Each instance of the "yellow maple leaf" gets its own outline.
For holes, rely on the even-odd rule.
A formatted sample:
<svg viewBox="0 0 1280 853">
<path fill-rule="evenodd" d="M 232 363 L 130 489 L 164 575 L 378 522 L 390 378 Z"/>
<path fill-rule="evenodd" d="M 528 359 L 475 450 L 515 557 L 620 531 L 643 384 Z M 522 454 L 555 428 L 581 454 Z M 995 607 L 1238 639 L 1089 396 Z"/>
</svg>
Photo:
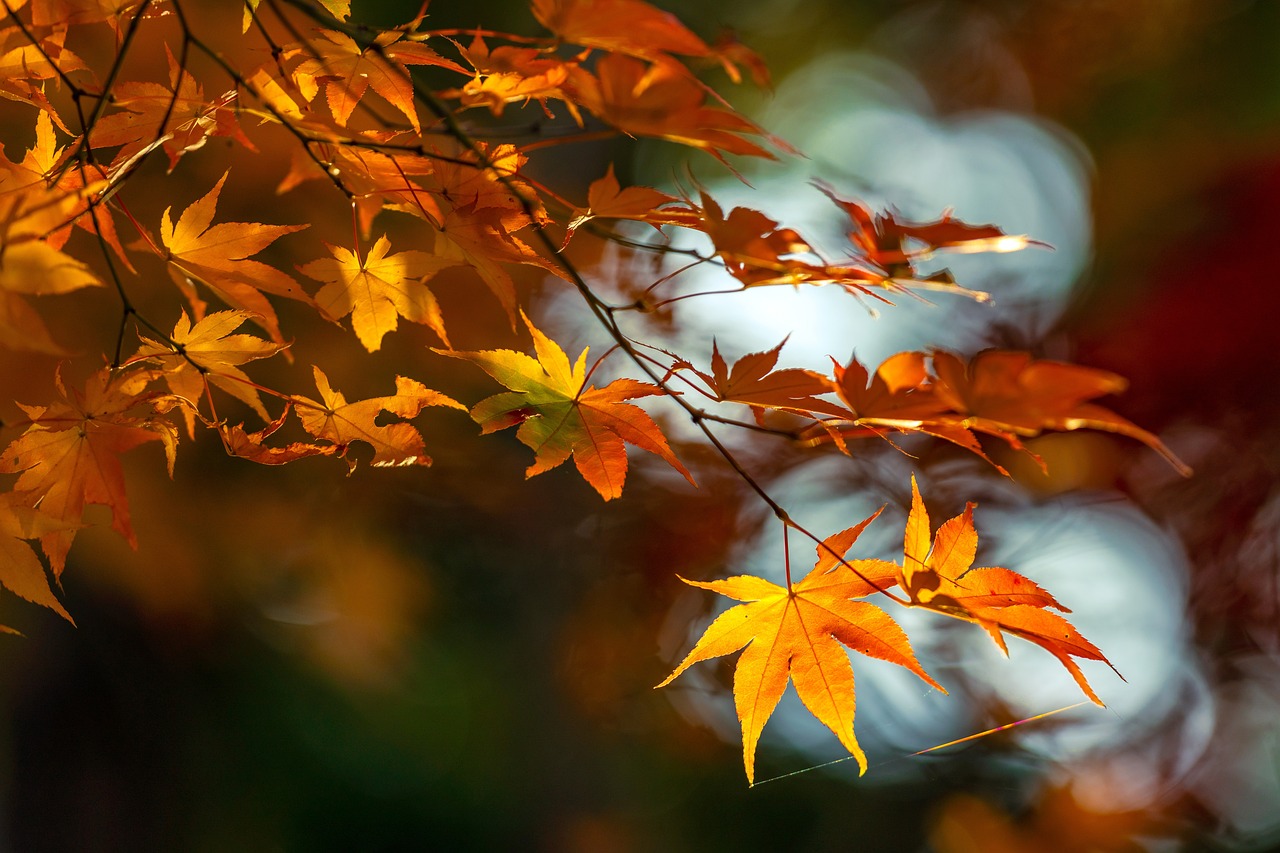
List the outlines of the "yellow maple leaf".
<svg viewBox="0 0 1280 853">
<path fill-rule="evenodd" d="M 337 319 L 351 314 L 353 329 L 368 352 L 378 351 L 384 335 L 396 329 L 399 317 L 427 325 L 449 346 L 439 305 L 423 281 L 452 262 L 421 251 L 411 251 L 389 254 L 390 241 L 384 234 L 364 256 L 342 247 L 326 244 L 333 257 L 316 260 L 299 268 L 307 276 L 326 283 L 315 296 L 316 301 L 323 311 Z"/>
<path fill-rule="evenodd" d="M 658 687 L 666 686 L 694 663 L 730 654 L 747 647 L 737 661 L 734 678 L 734 702 L 742 728 L 745 769 L 749 782 L 753 782 L 755 754 L 760 735 L 790 680 L 805 706 L 840 739 L 865 773 L 868 761 L 854 734 L 855 694 L 852 666 L 846 648 L 905 667 L 932 686 L 946 692 L 917 662 L 904 630 L 882 609 L 872 604 L 855 600 L 894 585 L 897 566 L 876 561 L 839 561 L 878 512 L 857 525 L 827 538 L 818 548 L 818 562 L 802 581 L 782 587 L 761 578 L 745 575 L 710 582 L 684 581 L 743 602 L 717 617 L 681 663 Z"/>
</svg>

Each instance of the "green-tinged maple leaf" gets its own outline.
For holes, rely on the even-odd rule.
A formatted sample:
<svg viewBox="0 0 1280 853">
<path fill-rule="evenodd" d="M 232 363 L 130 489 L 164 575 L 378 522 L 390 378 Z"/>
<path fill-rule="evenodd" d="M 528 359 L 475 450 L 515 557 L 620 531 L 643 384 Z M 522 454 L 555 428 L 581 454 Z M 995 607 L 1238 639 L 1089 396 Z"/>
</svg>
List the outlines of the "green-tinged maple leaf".
<svg viewBox="0 0 1280 853">
<path fill-rule="evenodd" d="M 220 193 L 227 177 L 225 172 L 209 193 L 186 208 L 175 224 L 171 218 L 171 208 L 166 208 L 162 216 L 160 236 L 165 249 L 164 256 L 178 279 L 190 278 L 204 283 L 231 305 L 252 315 L 277 343 L 283 342 L 276 313 L 262 291 L 313 304 L 311 299 L 291 277 L 275 268 L 250 258 L 282 236 L 305 229 L 308 225 L 276 225 L 230 222 L 211 225 Z"/>
<path fill-rule="evenodd" d="M 854 600 L 890 587 L 896 579 L 896 566 L 878 561 L 846 561 L 842 558 L 877 514 L 828 538 L 817 548 L 818 560 L 813 570 L 802 580 L 785 588 L 757 577 L 743 575 L 710 582 L 684 581 L 743 602 L 718 616 L 676 669 L 658 687 L 666 686 L 693 663 L 731 654 L 746 646 L 735 667 L 734 702 L 742 728 L 745 769 L 749 783 L 754 781 L 755 754 L 760 735 L 790 679 L 803 703 L 817 719 L 833 731 L 866 772 L 867 761 L 854 733 L 855 695 L 853 670 L 846 648 L 905 667 L 932 686 L 946 692 L 918 663 L 904 631 L 885 611 L 873 604 Z"/>
<path fill-rule="evenodd" d="M 424 283 L 426 278 L 453 262 L 428 253 L 412 250 L 388 255 L 391 243 L 384 234 L 363 257 L 342 247 L 326 244 L 333 257 L 316 260 L 299 268 L 307 276 L 326 283 L 314 298 L 324 312 L 337 319 L 351 314 L 353 327 L 363 346 L 370 352 L 377 351 L 385 334 L 395 330 L 400 316 L 410 321 L 427 325 L 448 345 L 440 308 L 434 296 Z"/>
<path fill-rule="evenodd" d="M 231 334 L 251 316 L 242 311 L 223 311 L 210 314 L 193 325 L 184 309 L 170 337 L 172 345 L 142 337 L 142 344 L 134 358 L 147 360 L 163 369 L 166 383 L 175 395 L 191 404 L 183 409 L 189 433 L 194 439 L 195 412 L 206 389 L 205 379 L 245 403 L 266 423 L 271 420 L 252 382 L 237 366 L 253 360 L 269 357 L 286 348 L 285 344 L 269 342 L 247 334 Z"/>
<path fill-rule="evenodd" d="M 64 524 L 65 528 L 44 533 L 40 540 L 56 577 L 60 575 L 86 503 L 104 504 L 112 510 L 113 528 L 136 548 L 136 539 L 131 524 L 119 455 L 145 442 L 160 441 L 165 449 L 170 475 L 173 469 L 177 439 L 177 428 L 159 415 L 173 406 L 172 398 L 150 388 L 162 372 L 151 370 L 113 370 L 104 367 L 87 379 L 83 390 L 68 394 L 58 374 L 55 385 L 63 399 L 45 407 L 21 406 L 31 422 L 24 433 L 0 453 L 0 472 L 20 474 L 14 488 L 31 494 L 44 514 Z"/>
<path fill-rule="evenodd" d="M 535 344 L 536 358 L 510 350 L 467 352 L 436 350 L 440 354 L 471 361 L 511 391 L 487 398 L 471 408 L 471 415 L 485 434 L 518 425 L 517 438 L 536 453 L 535 463 L 525 471 L 528 478 L 556 467 L 572 457 L 581 475 L 606 501 L 620 496 L 628 467 L 625 441 L 660 456 L 692 483 L 692 477 L 675 456 L 662 432 L 645 411 L 624 401 L 662 393 L 657 386 L 630 379 L 618 379 L 603 388 L 586 385 L 586 348 L 572 365 L 564 351 L 521 314 Z"/>
<path fill-rule="evenodd" d="M 1022 575 L 1002 567 L 972 568 L 978 541 L 972 518 L 973 503 L 969 503 L 961 516 L 954 517 L 939 527 L 931 545 L 929 516 L 913 476 L 912 481 L 913 499 L 904 534 L 904 560 L 900 582 L 913 604 L 980 625 L 1007 654 L 1002 632 L 1018 636 L 1046 649 L 1067 669 L 1086 696 L 1097 705 L 1103 705 L 1073 658 L 1096 660 L 1112 666 L 1099 649 L 1086 639 L 1063 617 L 1049 611 L 1071 612 L 1046 591 Z"/>
<path fill-rule="evenodd" d="M 415 380 L 397 376 L 395 395 L 348 403 L 342 393 L 332 389 L 326 376 L 318 367 L 313 367 L 315 382 L 322 398 L 319 402 L 301 397 L 293 397 L 294 408 L 304 428 L 313 436 L 338 446 L 338 455 L 345 457 L 351 444 L 359 440 L 374 447 L 373 467 L 399 467 L 431 464 L 420 431 L 404 421 L 379 426 L 375 421 L 384 412 L 404 418 L 414 418 L 427 406 L 444 406 L 465 411 L 465 406 L 439 392 L 427 388 Z M 357 462 L 348 459 L 350 470 L 354 471 Z"/>
</svg>

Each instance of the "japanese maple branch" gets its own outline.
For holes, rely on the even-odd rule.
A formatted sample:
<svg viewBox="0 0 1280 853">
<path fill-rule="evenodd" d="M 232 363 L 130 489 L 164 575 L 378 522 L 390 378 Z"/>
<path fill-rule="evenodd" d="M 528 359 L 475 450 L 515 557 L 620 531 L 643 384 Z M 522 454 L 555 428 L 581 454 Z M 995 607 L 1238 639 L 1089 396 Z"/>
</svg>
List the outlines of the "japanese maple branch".
<svg viewBox="0 0 1280 853">
<path fill-rule="evenodd" d="M 791 518 L 783 506 L 775 500 L 715 434 L 708 424 L 711 419 L 676 393 L 635 348 L 614 317 L 614 310 L 595 293 L 572 262 L 567 259 L 545 228 L 538 223 L 532 203 L 519 189 L 512 177 L 496 166 L 485 151 L 470 137 L 453 112 L 447 109 L 432 92 L 426 89 L 404 70 L 396 68 L 382 46 L 355 28 L 300 0 L 283 0 L 318 21 L 362 42 L 364 50 L 372 50 L 392 68 L 405 75 L 415 94 L 456 141 L 477 158 L 477 165 L 491 173 L 517 199 L 527 218 L 531 220 L 539 242 L 583 298 L 591 312 L 614 340 L 616 344 L 657 387 L 687 413 L 694 424 L 734 472 L 762 501 L 780 521 L 809 538 L 874 588 L 899 603 L 905 603 L 889 589 L 864 576 L 814 534 Z"/>
</svg>

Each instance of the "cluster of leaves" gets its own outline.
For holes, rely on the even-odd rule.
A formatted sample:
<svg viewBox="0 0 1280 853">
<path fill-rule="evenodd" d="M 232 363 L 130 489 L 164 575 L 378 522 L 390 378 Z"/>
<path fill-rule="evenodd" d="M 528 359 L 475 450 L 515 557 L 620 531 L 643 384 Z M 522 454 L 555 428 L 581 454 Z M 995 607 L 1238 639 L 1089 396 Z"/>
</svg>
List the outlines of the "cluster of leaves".
<svg viewBox="0 0 1280 853">
<path fill-rule="evenodd" d="M 453 398 L 399 375 L 389 395 L 349 403 L 316 365 L 313 392 L 271 387 L 249 375 L 262 360 L 314 355 L 305 336 L 286 335 L 280 299 L 350 329 L 364 351 L 376 352 L 402 319 L 429 328 L 441 344 L 431 353 L 472 362 L 507 389 L 468 409 L 484 434 L 510 428 L 535 454 L 529 477 L 569 460 L 605 501 L 622 495 L 629 443 L 656 455 L 693 482 L 656 420 L 629 400 L 660 397 L 692 417 L 708 443 L 790 528 L 818 542 L 818 565 L 805 579 L 784 588 L 749 576 L 698 585 L 746 602 L 722 615 L 668 680 L 694 662 L 742 649 L 735 686 L 749 779 L 757 739 L 789 676 L 814 714 L 865 764 L 853 735 L 853 678 L 845 646 L 906 666 L 939 690 L 912 654 L 906 635 L 868 595 L 978 623 L 1000 644 L 1008 633 L 1041 645 L 1060 660 L 1091 700 L 1099 701 L 1072 658 L 1106 659 L 1051 609 L 1066 610 L 1036 584 L 1005 568 L 969 569 L 977 543 L 970 510 L 941 526 L 931 550 L 928 517 L 915 487 L 902 564 L 844 558 L 866 522 L 821 540 L 794 522 L 716 436 L 718 428 L 751 428 L 850 453 L 849 438 L 918 431 L 985 456 L 977 433 L 998 436 L 1014 446 L 1044 430 L 1100 429 L 1135 437 L 1177 462 L 1153 435 L 1091 401 L 1125 385 L 1113 374 L 1010 352 L 984 352 L 968 362 L 945 352 L 898 354 L 872 372 L 853 360 L 826 376 L 804 368 L 775 369 L 781 346 L 727 364 L 716 348 L 708 369 L 629 334 L 621 319 L 687 298 L 661 296 L 673 275 L 658 280 L 631 304 L 612 304 L 565 252 L 579 230 L 642 252 L 668 252 L 675 231 L 693 232 L 710 248 L 693 263 L 720 267 L 739 287 L 831 285 L 879 303 L 919 288 L 980 298 L 944 273 L 922 275 L 917 263 L 940 251 L 1014 251 L 1035 241 L 943 214 L 934 222 L 913 223 L 819 187 L 849 219 L 847 256 L 823 258 L 802 235 L 750 207 L 725 211 L 705 190 L 681 196 L 619 183 L 611 166 L 578 206 L 527 174 L 537 149 L 615 134 L 668 140 L 712 155 L 775 158 L 792 150 L 736 111 L 694 72 L 699 64 L 768 84 L 760 58 L 730 39 L 712 45 L 643 0 L 532 0 L 532 14 L 549 35 L 429 29 L 423 11 L 403 26 L 383 30 L 350 23 L 345 0 L 252 0 L 242 5 L 178 0 L 0 0 L 0 93 L 35 139 L 19 161 L 0 157 L 0 343 L 10 350 L 66 356 L 44 405 L 23 405 L 0 462 L 12 485 L 0 498 L 0 585 L 64 615 L 32 540 L 59 581 L 88 504 L 109 507 L 114 530 L 134 544 L 120 455 L 157 441 L 172 477 L 180 436 L 213 431 L 231 457 L 274 466 L 371 445 L 373 467 L 431 464 L 415 419 L 426 407 L 468 410 Z M 245 159 L 272 145 L 293 153 L 275 188 L 282 195 L 312 180 L 327 181 L 335 215 L 351 215 L 351 244 L 301 243 L 309 224 L 215 221 L 228 172 L 179 213 L 136 214 L 140 176 L 161 156 L 170 176 L 182 180 L 218 137 Z M 544 272 L 579 292 L 585 316 L 602 326 L 639 377 L 593 385 L 585 349 L 574 361 L 529 318 L 513 269 Z M 535 351 L 452 349 L 446 315 L 427 282 L 454 267 L 482 283 L 512 324 L 526 327 Z M 94 289 L 114 290 L 121 308 L 114 353 L 78 355 L 57 339 L 31 299 Z M 523 145 L 490 141 L 524 126 L 501 124 L 527 106 L 563 128 Z M 713 402 L 749 405 L 755 425 L 707 412 L 689 402 L 690 386 Z M 623 219 L 654 226 L 657 242 L 636 244 L 607 224 Z M 288 270 L 275 260 L 283 237 L 307 260 Z M 219 406 L 243 406 L 261 425 L 231 423 Z M 232 60 L 218 34 L 257 55 Z M 165 67 L 157 74 L 145 60 L 161 43 Z M 141 305 L 172 304 L 165 323 Z M 422 367 L 448 365 L 423 349 Z"/>
</svg>

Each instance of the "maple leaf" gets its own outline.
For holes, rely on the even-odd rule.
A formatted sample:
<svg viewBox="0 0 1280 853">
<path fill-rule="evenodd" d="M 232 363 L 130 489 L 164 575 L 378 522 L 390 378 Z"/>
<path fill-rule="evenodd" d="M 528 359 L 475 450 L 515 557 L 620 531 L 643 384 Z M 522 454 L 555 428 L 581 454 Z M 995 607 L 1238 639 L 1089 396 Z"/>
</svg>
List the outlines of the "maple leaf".
<svg viewBox="0 0 1280 853">
<path fill-rule="evenodd" d="M 614 53 L 622 53 L 650 60 L 657 60 L 670 53 L 689 55 L 706 55 L 710 49 L 704 41 L 689 30 L 673 15 L 640 0 L 532 0 L 532 12 L 539 22 L 564 40 Z"/>
<path fill-rule="evenodd" d="M 89 194 L 97 190 L 101 184 L 48 187 L 38 169 L 40 155 L 29 151 L 22 164 L 14 164 L 6 158 L 0 158 L 0 229 L 0 342 L 5 346 L 55 354 L 66 354 L 64 350 L 53 341 L 42 319 L 24 297 L 60 294 L 103 284 L 88 266 L 60 249 L 69 225 L 84 209 Z M 37 120 L 37 133 L 46 128 L 45 140 L 52 139 L 52 126 Z"/>
<path fill-rule="evenodd" d="M 832 420 L 823 420 L 806 432 L 805 440 L 817 443 L 820 429 L 843 453 L 848 453 L 845 438 L 873 436 L 885 437 L 888 430 L 904 433 L 918 432 L 947 440 L 979 456 L 1007 475 L 1007 471 L 987 456 L 977 438 L 968 428 L 955 422 L 948 408 L 933 392 L 925 364 L 927 354 L 917 351 L 908 351 L 888 357 L 872 375 L 853 356 L 844 367 L 833 359 L 834 388 L 847 409 L 820 401 L 811 407 L 812 411 L 834 416 Z"/>
<path fill-rule="evenodd" d="M 54 382 L 62 399 L 46 407 L 21 406 L 31 422 L 26 431 L 0 454 L 0 472 L 20 474 L 13 488 L 33 494 L 41 511 L 67 527 L 42 534 L 41 542 L 56 577 L 60 575 L 86 503 L 104 504 L 111 509 L 114 529 L 136 548 L 136 538 L 131 525 L 119 455 L 143 443 L 159 441 L 164 445 L 170 476 L 173 470 L 178 430 L 158 415 L 172 406 L 173 399 L 147 387 L 160 376 L 160 371 L 146 370 L 115 371 L 104 367 L 88 378 L 82 392 L 67 393 L 59 372 Z"/>
<path fill-rule="evenodd" d="M 448 345 L 439 305 L 424 280 L 452 262 L 422 251 L 408 251 L 388 255 L 391 243 L 384 234 L 363 257 L 342 247 L 326 244 L 333 257 L 314 261 L 298 268 L 307 276 L 326 283 L 315 296 L 316 302 L 325 313 L 337 319 L 352 314 L 352 325 L 360 341 L 369 352 L 377 351 L 384 335 L 396 329 L 399 316 L 428 326 Z"/>
<path fill-rule="evenodd" d="M 564 90 L 572 63 L 547 55 L 545 51 L 531 47 L 501 46 L 491 50 L 478 32 L 468 48 L 455 43 L 460 53 L 475 70 L 475 77 L 459 89 L 441 93 L 447 97 L 456 97 L 463 106 L 487 106 L 495 116 L 501 116 L 507 104 L 537 100 L 548 117 L 553 117 L 546 100 L 553 97 L 564 102 L 580 126 L 582 122 L 576 107 Z"/>
<path fill-rule="evenodd" d="M 915 262 L 929 257 L 939 249 L 965 253 L 989 252 L 1000 253 L 1016 251 L 1032 246 L 1049 247 L 1024 235 L 1008 235 L 995 225 L 972 225 L 954 218 L 948 209 L 937 222 L 913 223 L 898 219 L 893 213 L 874 213 L 859 202 L 840 197 L 831 186 L 821 181 L 813 181 L 814 185 L 849 216 L 852 227 L 847 236 L 864 261 L 884 274 L 883 286 L 904 291 L 910 285 L 964 293 L 980 301 L 988 299 L 988 294 L 959 287 L 946 270 L 923 278 L 916 271 Z"/>
<path fill-rule="evenodd" d="M 272 446 L 265 444 L 266 439 L 272 436 L 284 423 L 291 409 L 291 405 L 287 405 L 278 418 L 259 431 L 250 433 L 245 430 L 243 424 L 232 426 L 224 424 L 219 425 L 219 431 L 228 455 L 267 465 L 279 465 L 305 458 L 321 455 L 330 456 L 345 448 L 335 444 L 318 445 L 313 443 L 294 442 L 284 446 Z"/>
<path fill-rule="evenodd" d="M 344 20 L 350 17 L 350 0 L 319 0 L 320 4 L 335 18 L 339 20 Z M 245 6 L 242 19 L 242 32 L 247 33 L 255 17 L 260 0 L 245 0 Z"/>
<path fill-rule="evenodd" d="M 142 0 L 41 0 L 32 4 L 32 23 L 39 27 L 50 27 L 65 29 L 71 26 L 100 22 L 108 22 L 118 37 L 123 28 L 129 24 L 143 5 Z M 156 17 L 170 13 L 162 0 L 148 5 L 144 17 Z M 6 6 L 15 7 L 11 0 L 6 0 Z"/>
<path fill-rule="evenodd" d="M 796 230 L 779 227 L 779 223 L 756 209 L 736 207 L 726 216 L 718 203 L 703 191 L 701 195 L 700 221 L 694 226 L 705 232 L 712 242 L 727 271 L 747 287 L 783 284 L 797 285 L 803 283 L 819 284 L 833 282 L 879 299 L 867 286 L 878 283 L 878 277 L 858 269 L 846 267 L 832 267 L 800 258 L 796 255 L 814 255 L 811 246 Z"/>
<path fill-rule="evenodd" d="M 292 278 L 279 270 L 248 257 L 263 250 L 281 236 L 305 229 L 307 225 L 275 225 L 230 222 L 211 225 L 218 198 L 229 172 L 224 174 L 209 193 L 186 208 L 175 224 L 171 218 L 171 207 L 167 207 L 162 216 L 160 235 L 166 251 L 162 254 L 176 272 L 204 283 L 231 305 L 252 314 L 277 343 L 283 342 L 275 312 L 261 290 L 314 305 L 311 299 Z"/>
<path fill-rule="evenodd" d="M 447 68 L 465 75 L 470 74 L 462 66 L 441 56 L 420 42 L 403 39 L 404 33 L 392 30 L 380 33 L 369 47 L 363 48 L 345 33 L 321 29 L 318 39 L 304 45 L 293 45 L 283 50 L 286 58 L 307 57 L 293 69 L 292 77 L 304 99 L 309 103 L 323 86 L 331 114 L 339 125 L 345 126 L 356 106 L 370 87 L 406 117 L 416 132 L 422 131 L 414 104 L 414 89 L 407 65 L 429 65 Z"/>
<path fill-rule="evenodd" d="M 27 496 L 19 492 L 0 493 L 0 584 L 23 599 L 50 608 L 74 624 L 73 620 L 56 597 L 50 585 L 45 569 L 31 547 L 22 540 L 38 538 L 46 534 L 69 529 L 68 525 L 26 504 Z"/>
<path fill-rule="evenodd" d="M 33 42 L 30 32 L 15 26 L 0 30 L 0 97 L 30 105 L 50 114 L 59 127 L 68 132 L 67 126 L 49 100 L 45 91 L 45 81 L 60 81 L 59 75 L 83 70 L 87 67 L 79 56 L 64 47 L 66 30 L 56 30 Z M 13 0 L 6 0 L 10 11 L 17 11 Z"/>
<path fill-rule="evenodd" d="M 1180 473 L 1188 477 L 1192 471 L 1153 434 L 1106 408 L 1086 401 L 1106 394 L 1121 393 L 1127 386 L 1127 381 L 1119 375 L 1099 369 L 1055 361 L 1034 359 L 1028 352 L 989 350 L 977 354 L 967 366 L 953 354 L 935 350 L 932 356 L 936 394 L 961 416 L 961 425 L 1003 438 L 1016 448 L 1021 448 L 1020 437 L 1034 437 L 1046 429 L 1061 430 L 1094 429 L 1121 434 L 1139 440 L 1162 455 Z"/>
<path fill-rule="evenodd" d="M 564 270 L 539 254 L 531 247 L 513 235 L 485 220 L 462 212 L 450 211 L 436 236 L 435 253 L 441 259 L 449 261 L 451 265 L 470 266 L 499 301 L 514 327 L 517 304 L 514 280 L 503 264 L 514 263 L 537 266 L 563 278 L 567 277 Z"/>
<path fill-rule="evenodd" d="M 750 406 L 760 422 L 764 408 L 807 414 L 814 409 L 830 405 L 813 397 L 832 391 L 830 381 L 819 373 L 801 368 L 774 369 L 782 347 L 787 343 L 785 339 L 769 351 L 745 355 L 737 360 L 730 370 L 714 341 L 711 363 L 712 374 L 694 369 L 695 373 L 713 392 L 717 401 L 742 403 Z"/>
<path fill-rule="evenodd" d="M 668 207 L 683 200 L 649 187 L 637 186 L 621 188 L 611 162 L 605 175 L 591 184 L 588 191 L 588 203 L 586 208 L 576 208 L 568 225 L 562 247 L 567 245 L 576 230 L 587 222 L 598 218 L 643 221 L 659 229 L 663 225 L 672 224 L 695 227 L 700 214 L 686 203 L 676 207 Z"/>
<path fill-rule="evenodd" d="M 434 174 L 435 164 L 427 157 L 400 151 L 368 150 L 355 145 L 315 142 L 307 149 L 295 148 L 291 168 L 275 190 L 280 195 L 304 182 L 325 175 L 317 161 L 332 175 L 335 170 L 354 197 L 360 224 L 360 233 L 367 237 L 374 217 L 385 209 L 396 209 L 438 223 L 444 218 L 433 195 L 410 178 Z M 366 132 L 366 136 L 381 144 L 394 144 L 402 140 L 395 136 L 374 136 Z"/>
<path fill-rule="evenodd" d="M 725 163 L 726 153 L 777 159 L 774 154 L 748 137 L 759 137 L 788 152 L 793 149 L 731 109 L 706 105 L 708 93 L 684 66 L 674 61 L 651 63 L 620 54 L 606 54 L 596 63 L 593 74 L 579 67 L 572 68 L 570 76 L 571 93 L 575 99 L 606 123 L 628 134 L 663 138 L 703 150 Z"/>
<path fill-rule="evenodd" d="M 717 58 L 734 82 L 741 81 L 737 62 L 747 64 L 756 82 L 767 82 L 767 73 L 760 58 L 745 47 L 730 40 L 712 47 L 682 24 L 675 16 L 640 0 L 532 0 L 532 10 L 538 21 L 565 41 L 653 61 L 670 60 L 670 54 Z"/>
<path fill-rule="evenodd" d="M 451 158 L 436 163 L 424 181 L 424 188 L 396 194 L 403 199 L 386 207 L 419 216 L 435 229 L 434 255 L 450 262 L 442 266 L 469 265 L 499 300 L 514 328 L 516 308 L 515 284 L 503 264 L 514 263 L 537 266 L 568 281 L 564 268 L 540 254 L 512 233 L 531 225 L 546 225 L 550 220 L 536 196 L 517 176 L 527 158 L 511 144 L 488 147 L 481 145 L 465 159 Z"/>
<path fill-rule="evenodd" d="M 858 524 L 825 539 L 817 548 L 818 560 L 813 570 L 797 583 L 782 587 L 758 577 L 743 575 L 706 583 L 682 579 L 687 584 L 716 592 L 742 602 L 718 616 L 679 665 L 658 687 L 667 685 L 694 663 L 730 654 L 747 647 L 737 661 L 734 677 L 734 699 L 743 734 L 744 762 L 749 783 L 754 782 L 754 759 L 759 737 L 790 679 L 803 703 L 817 719 L 834 732 L 865 772 L 868 764 L 854 734 L 855 697 L 853 668 L 845 648 L 907 668 L 936 689 L 946 692 L 918 663 L 904 631 L 881 607 L 855 600 L 891 586 L 895 572 L 885 573 L 883 561 L 846 561 L 842 560 L 865 527 L 878 516 L 879 512 Z"/>
<path fill-rule="evenodd" d="M 373 467 L 399 467 L 431 464 L 431 458 L 426 455 L 423 438 L 418 430 L 403 421 L 380 426 L 375 421 L 382 412 L 412 419 L 428 406 L 444 406 L 465 411 L 466 407 L 442 393 L 427 388 L 415 380 L 400 376 L 396 377 L 396 392 L 393 396 L 380 397 L 349 403 L 341 392 L 332 389 L 326 375 L 317 367 L 313 366 L 314 378 L 321 397 L 319 402 L 302 397 L 292 397 L 295 410 L 304 428 L 313 436 L 337 445 L 339 455 L 345 458 L 350 445 L 357 440 L 374 447 Z M 355 471 L 356 461 L 348 459 L 350 471 Z"/>
<path fill-rule="evenodd" d="M 179 67 L 166 42 L 165 48 L 170 70 L 170 86 L 155 83 L 126 81 L 115 84 L 112 89 L 112 103 L 122 110 L 97 119 L 89 135 L 90 144 L 95 148 L 122 146 L 115 158 L 117 162 L 127 161 L 159 139 L 168 157 L 170 172 L 185 153 L 199 149 L 213 136 L 229 136 L 250 150 L 256 150 L 239 126 L 234 108 L 237 92 L 233 88 L 206 102 L 202 85 L 187 71 Z"/>
<path fill-rule="evenodd" d="M 1003 567 L 972 568 L 978 541 L 971 514 L 975 504 L 968 503 L 962 515 L 952 518 L 939 527 L 930 547 L 930 520 L 913 475 L 912 481 L 913 497 L 904 535 L 904 557 L 900 585 L 915 605 L 982 626 L 1006 655 L 1008 651 L 1001 632 L 1019 636 L 1047 650 L 1065 667 L 1088 698 L 1096 704 L 1103 705 L 1073 657 L 1095 660 L 1111 665 L 1099 649 L 1081 635 L 1065 618 L 1049 611 L 1071 612 L 1046 591 L 1024 576 Z"/>
<path fill-rule="evenodd" d="M 470 352 L 435 350 L 439 354 L 471 361 L 511 391 L 489 397 L 473 406 L 470 413 L 485 434 L 518 425 L 517 438 L 536 453 L 535 463 L 525 471 L 528 478 L 557 467 L 571 457 L 582 476 L 606 501 L 620 496 L 628 467 L 624 441 L 658 455 L 693 483 L 693 478 L 672 452 L 664 435 L 648 414 L 625 400 L 664 393 L 657 386 L 630 379 L 618 379 L 603 388 L 586 385 L 586 348 L 571 366 L 566 353 L 521 314 L 534 342 L 536 357 L 509 350 Z"/>
<path fill-rule="evenodd" d="M 193 325 L 184 309 L 170 337 L 171 344 L 142 337 L 142 345 L 133 358 L 147 360 L 163 369 L 165 380 L 173 394 L 186 400 L 191 404 L 183 409 L 189 434 L 194 439 L 195 410 L 206 389 L 206 380 L 247 404 L 265 422 L 271 421 L 252 382 L 237 366 L 246 362 L 271 356 L 285 348 L 284 344 L 268 342 L 248 334 L 231 334 L 251 316 L 244 311 L 223 311 L 209 314 Z"/>
<path fill-rule="evenodd" d="M 107 171 L 101 166 L 83 163 L 62 171 L 55 181 L 53 177 L 63 168 L 64 147 L 58 145 L 54 125 L 54 116 L 47 110 L 41 110 L 37 116 L 34 145 L 25 152 L 21 162 L 15 163 L 0 158 L 0 192 L 5 195 L 27 192 L 33 196 L 65 193 L 65 215 L 74 219 L 74 223 L 91 234 L 99 233 L 131 272 L 133 267 L 119 240 L 109 207 L 99 204 L 90 212 L 90 192 L 81 192 L 87 182 L 96 188 L 109 179 Z M 70 234 L 70 222 L 46 234 L 38 235 L 54 249 L 61 251 Z"/>
</svg>

